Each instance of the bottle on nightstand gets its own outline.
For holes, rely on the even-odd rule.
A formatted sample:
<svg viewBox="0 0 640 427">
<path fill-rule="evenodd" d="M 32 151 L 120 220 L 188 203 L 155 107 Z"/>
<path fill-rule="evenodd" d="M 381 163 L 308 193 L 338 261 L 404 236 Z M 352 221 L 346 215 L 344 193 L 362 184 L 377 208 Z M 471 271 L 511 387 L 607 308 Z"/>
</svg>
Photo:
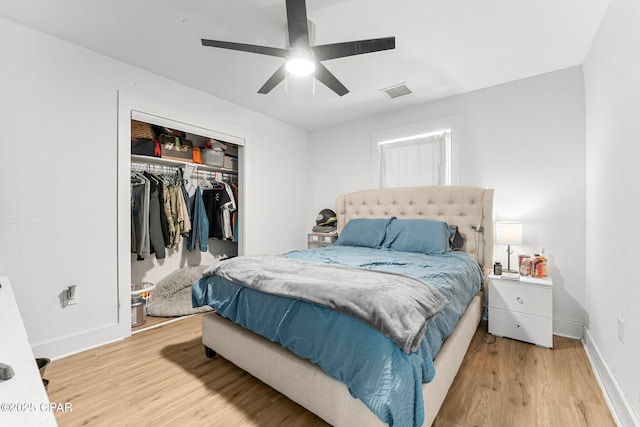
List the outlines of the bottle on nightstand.
<svg viewBox="0 0 640 427">
<path fill-rule="evenodd" d="M 493 274 L 498 276 L 502 274 L 502 266 L 500 262 L 495 262 L 494 265 L 493 270 Z"/>
</svg>

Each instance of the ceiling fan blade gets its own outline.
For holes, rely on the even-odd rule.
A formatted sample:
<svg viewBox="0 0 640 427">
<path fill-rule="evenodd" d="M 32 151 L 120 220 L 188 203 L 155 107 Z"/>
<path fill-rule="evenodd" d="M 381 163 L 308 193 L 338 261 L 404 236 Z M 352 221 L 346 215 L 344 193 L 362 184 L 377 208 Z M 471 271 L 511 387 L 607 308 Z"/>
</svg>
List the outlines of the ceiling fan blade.
<svg viewBox="0 0 640 427">
<path fill-rule="evenodd" d="M 294 48 L 307 49 L 309 48 L 309 40 L 307 14 L 305 0 L 286 0 L 287 22 L 289 41 L 289 46 Z"/>
<path fill-rule="evenodd" d="M 287 50 L 285 49 L 256 45 L 239 43 L 222 41 L 203 39 L 201 39 L 202 45 L 209 47 L 214 47 L 232 50 L 241 51 L 260 54 L 278 57 L 287 57 Z"/>
<path fill-rule="evenodd" d="M 315 78 L 332 90 L 340 96 L 344 96 L 346 94 L 350 91 L 321 63 L 317 63 L 316 68 L 314 74 Z"/>
<path fill-rule="evenodd" d="M 258 91 L 258 93 L 263 94 L 267 94 L 281 82 L 285 79 L 286 73 L 285 64 L 282 64 Z"/>
<path fill-rule="evenodd" d="M 395 47 L 395 37 L 382 38 L 356 41 L 338 43 L 315 46 L 311 47 L 315 55 L 316 60 L 320 61 L 375 52 L 380 51 L 394 49 Z"/>
</svg>

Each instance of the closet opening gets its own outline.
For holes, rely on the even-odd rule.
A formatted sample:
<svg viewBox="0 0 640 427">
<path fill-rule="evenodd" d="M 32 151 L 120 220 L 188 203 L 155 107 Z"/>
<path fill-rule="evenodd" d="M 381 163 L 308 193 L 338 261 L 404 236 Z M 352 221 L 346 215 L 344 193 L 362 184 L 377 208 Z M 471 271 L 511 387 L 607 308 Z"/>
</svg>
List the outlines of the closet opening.
<svg viewBox="0 0 640 427">
<path fill-rule="evenodd" d="M 132 333 L 182 317 L 201 312 L 207 308 L 191 308 L 191 285 L 201 274 L 204 269 L 219 259 L 238 256 L 238 216 L 239 200 L 238 169 L 238 145 L 222 140 L 138 120 L 131 119 L 131 257 Z"/>
<path fill-rule="evenodd" d="M 191 306 L 191 283 L 201 276 L 203 269 L 220 259 L 243 254 L 244 234 L 243 156 L 245 140 L 228 132 L 228 125 L 162 104 L 119 93 L 118 214 L 118 279 L 118 326 L 124 336 L 197 313 Z"/>
</svg>

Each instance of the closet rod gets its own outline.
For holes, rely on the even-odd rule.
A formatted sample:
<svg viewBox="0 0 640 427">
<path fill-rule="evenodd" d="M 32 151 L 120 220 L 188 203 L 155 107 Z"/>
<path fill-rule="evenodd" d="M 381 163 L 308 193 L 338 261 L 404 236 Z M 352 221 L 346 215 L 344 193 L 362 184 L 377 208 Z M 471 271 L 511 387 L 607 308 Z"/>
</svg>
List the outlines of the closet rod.
<svg viewBox="0 0 640 427">
<path fill-rule="evenodd" d="M 183 167 L 168 165 L 162 165 L 142 163 L 135 163 L 131 162 L 131 170 L 137 172 L 141 172 L 145 171 L 159 173 L 174 173 L 181 169 L 185 169 Z"/>
<path fill-rule="evenodd" d="M 218 175 L 222 181 L 233 183 L 237 182 L 237 175 L 224 172 L 208 170 L 209 169 L 197 169 L 189 170 L 185 167 L 154 164 L 131 162 L 131 172 L 142 172 L 146 171 L 151 173 L 155 173 L 160 175 L 169 173 L 172 174 L 176 173 L 179 169 L 183 169 L 183 178 L 187 180 L 190 179 L 210 179 Z"/>
<path fill-rule="evenodd" d="M 238 173 L 234 170 L 230 170 L 223 168 L 212 167 L 207 165 L 199 165 L 190 163 L 177 165 L 153 163 L 135 161 L 131 161 L 131 170 L 136 172 L 141 171 L 158 172 L 173 172 L 179 169 L 186 170 L 192 167 L 192 173 L 221 173 L 223 174 L 237 177 Z"/>
</svg>

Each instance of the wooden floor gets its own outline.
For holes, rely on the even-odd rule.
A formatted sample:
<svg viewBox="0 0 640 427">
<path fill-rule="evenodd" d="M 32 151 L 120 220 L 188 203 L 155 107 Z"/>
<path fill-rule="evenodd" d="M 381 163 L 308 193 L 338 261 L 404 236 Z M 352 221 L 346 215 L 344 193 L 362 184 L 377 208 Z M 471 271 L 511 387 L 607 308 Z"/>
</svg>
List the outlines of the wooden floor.
<svg viewBox="0 0 640 427">
<path fill-rule="evenodd" d="M 482 322 L 479 327 L 468 350 L 460 370 L 435 421 L 433 426 L 592 426 L 603 427 L 615 425 L 593 373 L 582 344 L 577 340 L 554 336 L 554 349 L 546 349 L 510 339 L 493 337 L 486 332 L 486 323 Z"/>
<path fill-rule="evenodd" d="M 201 341 L 201 315 L 197 315 L 139 333 L 123 341 L 52 362 L 46 373 L 49 383 L 48 391 L 51 402 L 72 402 L 73 412 L 55 414 L 60 426 L 94 425 L 98 426 L 131 425 L 175 426 L 327 426 L 325 422 L 220 357 L 206 359 Z M 581 343 L 577 340 L 555 337 L 553 350 L 542 349 L 528 344 L 487 335 L 485 325 L 481 324 L 473 340 L 462 367 L 433 426 L 615 426 L 594 378 Z"/>
</svg>

